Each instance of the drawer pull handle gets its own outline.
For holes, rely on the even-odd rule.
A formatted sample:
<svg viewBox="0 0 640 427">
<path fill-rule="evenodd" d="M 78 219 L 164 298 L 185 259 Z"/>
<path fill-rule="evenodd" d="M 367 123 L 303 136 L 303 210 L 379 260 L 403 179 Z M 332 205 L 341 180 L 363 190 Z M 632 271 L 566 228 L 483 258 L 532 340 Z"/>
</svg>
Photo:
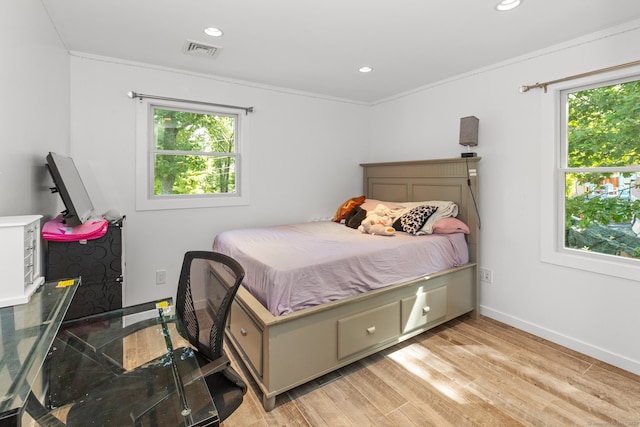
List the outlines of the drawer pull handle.
<svg viewBox="0 0 640 427">
<path fill-rule="evenodd" d="M 428 306 L 425 307 L 424 306 L 422 310 L 423 314 L 423 315 L 427 315 L 430 311 L 430 307 Z"/>
<path fill-rule="evenodd" d="M 247 334 L 247 333 L 246 329 L 241 327 L 240 330 L 240 332 L 242 336 L 246 336 Z"/>
<path fill-rule="evenodd" d="M 374 334 L 376 329 L 376 327 L 374 326 L 370 326 L 372 327 L 367 328 L 367 333 L 370 334 Z"/>
</svg>

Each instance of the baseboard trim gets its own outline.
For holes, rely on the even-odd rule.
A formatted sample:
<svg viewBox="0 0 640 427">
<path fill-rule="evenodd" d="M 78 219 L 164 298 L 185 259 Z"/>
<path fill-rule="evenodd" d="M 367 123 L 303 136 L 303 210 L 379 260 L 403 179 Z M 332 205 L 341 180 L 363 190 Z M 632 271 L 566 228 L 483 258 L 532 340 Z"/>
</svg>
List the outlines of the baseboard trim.
<svg viewBox="0 0 640 427">
<path fill-rule="evenodd" d="M 205 309 L 206 307 L 208 310 L 209 304 L 207 303 L 209 303 L 208 299 L 200 299 L 198 300 L 194 300 L 194 308 L 197 310 Z"/>
<path fill-rule="evenodd" d="M 584 354 L 640 376 L 640 362 L 584 342 L 571 337 L 518 318 L 514 316 L 480 305 L 480 314 L 535 335 Z"/>
</svg>

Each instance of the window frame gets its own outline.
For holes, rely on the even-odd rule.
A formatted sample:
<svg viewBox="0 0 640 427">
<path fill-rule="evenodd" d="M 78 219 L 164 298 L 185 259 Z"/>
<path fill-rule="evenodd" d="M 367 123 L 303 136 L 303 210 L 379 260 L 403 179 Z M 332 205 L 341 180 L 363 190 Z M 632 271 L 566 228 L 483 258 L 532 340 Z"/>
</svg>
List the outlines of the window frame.
<svg viewBox="0 0 640 427">
<path fill-rule="evenodd" d="M 549 89 L 548 93 L 542 93 L 542 126 L 541 189 L 541 260 L 544 262 L 596 273 L 637 281 L 640 276 L 640 260 L 568 248 L 564 246 L 565 208 L 565 172 L 569 170 L 576 172 L 576 168 L 567 168 L 566 145 L 566 122 L 567 116 L 566 93 L 614 84 L 618 82 L 640 79 L 640 66 L 560 83 Z M 605 169 L 618 171 L 629 170 L 629 167 L 613 167 Z"/>
<path fill-rule="evenodd" d="M 137 100 L 136 121 L 136 182 L 135 186 L 136 202 L 136 211 L 200 208 L 249 205 L 249 186 L 247 181 L 249 157 L 247 139 L 248 116 L 235 109 L 222 107 L 206 106 L 196 103 L 143 98 Z M 154 147 L 154 108 L 175 110 L 215 115 L 229 115 L 234 116 L 235 122 L 235 181 L 236 192 L 232 194 L 163 195 L 159 196 L 154 194 L 154 153 L 158 151 Z M 197 155 L 198 151 L 188 153 Z"/>
</svg>

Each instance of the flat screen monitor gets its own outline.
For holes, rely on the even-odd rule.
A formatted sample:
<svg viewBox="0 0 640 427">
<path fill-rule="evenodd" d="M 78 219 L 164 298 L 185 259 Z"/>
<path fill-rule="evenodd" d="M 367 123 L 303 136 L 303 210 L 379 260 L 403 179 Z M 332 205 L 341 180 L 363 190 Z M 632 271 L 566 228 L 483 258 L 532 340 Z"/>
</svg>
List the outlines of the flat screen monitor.
<svg viewBox="0 0 640 427">
<path fill-rule="evenodd" d="M 66 224 L 73 226 L 81 225 L 93 215 L 94 211 L 94 207 L 88 194 L 73 160 L 69 157 L 50 152 L 46 157 L 48 169 L 54 182 L 55 188 L 60 195 L 65 206 L 66 210 L 62 212 Z"/>
</svg>

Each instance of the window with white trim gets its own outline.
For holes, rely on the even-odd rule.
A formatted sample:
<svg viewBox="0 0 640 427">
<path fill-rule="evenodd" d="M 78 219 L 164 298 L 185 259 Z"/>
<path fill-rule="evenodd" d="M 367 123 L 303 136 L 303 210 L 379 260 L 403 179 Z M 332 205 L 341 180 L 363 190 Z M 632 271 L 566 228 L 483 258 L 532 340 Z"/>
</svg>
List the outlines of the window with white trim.
<svg viewBox="0 0 640 427">
<path fill-rule="evenodd" d="M 141 99 L 138 103 L 137 121 L 136 196 L 136 210 L 187 208 L 238 205 L 247 204 L 247 184 L 244 179 L 246 164 L 246 149 L 241 138 L 245 117 L 234 110 L 217 107 L 209 107 L 182 102 Z"/>
<path fill-rule="evenodd" d="M 550 254 L 551 245 L 543 243 L 543 260 L 554 260 L 561 264 L 628 278 L 637 277 L 640 265 L 640 164 L 640 76 L 636 75 L 617 79 L 592 83 L 578 87 L 566 87 L 556 92 L 555 101 L 558 120 L 556 173 L 555 178 L 555 226 L 550 228 L 555 232 L 554 254 Z"/>
</svg>

